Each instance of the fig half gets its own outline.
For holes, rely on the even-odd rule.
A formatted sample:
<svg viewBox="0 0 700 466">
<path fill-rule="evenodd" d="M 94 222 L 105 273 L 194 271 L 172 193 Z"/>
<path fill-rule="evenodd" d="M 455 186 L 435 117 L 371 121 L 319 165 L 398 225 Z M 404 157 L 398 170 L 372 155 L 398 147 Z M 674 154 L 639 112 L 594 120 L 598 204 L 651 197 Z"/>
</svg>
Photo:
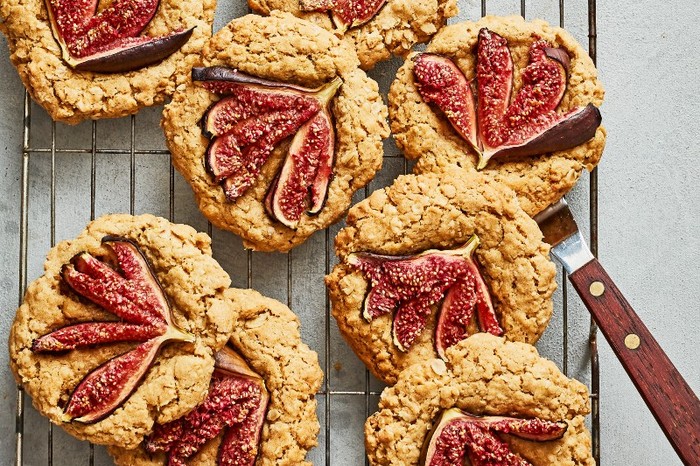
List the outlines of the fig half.
<svg viewBox="0 0 700 466">
<path fill-rule="evenodd" d="M 435 104 L 445 115 L 455 130 L 479 155 L 478 169 L 484 168 L 490 159 L 508 160 L 569 149 L 584 143 L 594 137 L 602 119 L 598 108 L 592 104 L 563 113 L 555 111 L 565 95 L 570 57 L 564 49 L 551 47 L 545 40 L 535 40 L 530 47 L 528 65 L 521 73 L 522 85 L 512 100 L 514 68 L 507 41 L 501 36 L 483 27 L 478 36 L 476 76 L 478 99 L 475 113 L 471 84 L 450 58 L 432 54 L 420 54 L 415 58 L 414 75 L 419 93 L 426 102 Z"/>
<path fill-rule="evenodd" d="M 192 77 L 209 90 L 225 96 L 209 108 L 202 119 L 203 133 L 211 138 L 205 158 L 207 168 L 217 182 L 221 182 L 227 199 L 232 202 L 245 193 L 257 179 L 261 169 L 274 149 L 281 141 L 295 133 L 289 151 L 264 200 L 266 210 L 272 218 L 291 228 L 295 228 L 306 210 L 309 215 L 317 214 L 323 207 L 332 175 L 335 151 L 335 134 L 329 105 L 343 82 L 338 77 L 318 89 L 309 89 L 254 77 L 227 67 L 193 68 Z"/>
<path fill-rule="evenodd" d="M 159 5 L 159 0 L 117 0 L 100 12 L 97 11 L 98 0 L 45 0 L 53 34 L 60 46 L 64 61 L 77 70 L 110 73 L 131 71 L 160 61 L 175 52 L 188 41 L 194 29 L 176 31 L 169 35 L 158 37 L 139 37 L 155 15 Z"/>
<path fill-rule="evenodd" d="M 223 433 L 223 437 L 218 454 L 217 465 L 228 465 L 253 466 L 259 450 L 260 437 L 269 400 L 269 396 L 263 379 L 253 371 L 241 356 L 230 347 L 225 347 L 215 355 L 215 369 L 206 399 L 191 412 L 184 417 L 162 425 L 156 425 L 154 431 L 144 444 L 146 450 L 152 453 L 165 452 L 168 456 L 168 465 L 185 465 L 187 460 L 193 456 L 208 442 Z"/>
<path fill-rule="evenodd" d="M 354 27 L 360 26 L 371 20 L 385 4 L 387 0 L 300 0 L 300 7 L 302 11 L 330 11 L 335 26 L 342 32 Z"/>
<path fill-rule="evenodd" d="M 487 416 L 483 417 L 470 415 L 456 408 L 443 411 L 424 442 L 419 463 L 423 466 L 445 466 L 461 464 L 468 458 L 472 466 L 502 465 L 507 466 L 533 466 L 529 462 L 511 451 L 507 443 L 498 437 L 495 433 L 510 434 L 528 440 L 541 442 L 557 440 L 563 437 L 568 427 L 567 423 L 562 421 L 554 422 L 542 420 L 538 418 L 524 419 L 499 416 Z"/>
<path fill-rule="evenodd" d="M 443 300 L 434 339 L 436 350 L 441 358 L 445 358 L 445 350 L 468 336 L 468 327 L 476 307 L 479 329 L 500 336 L 503 332 L 497 319 L 488 288 L 481 275 L 473 253 L 480 242 L 475 234 L 469 241 L 459 248 L 450 250 L 428 250 L 413 256 L 387 256 L 364 252 L 351 254 L 347 258 L 347 263 L 358 269 L 369 279 L 370 289 L 364 301 L 363 315 L 368 321 L 391 312 L 395 312 L 393 320 L 393 337 L 395 345 L 402 351 L 407 351 L 422 332 L 435 305 Z"/>
<path fill-rule="evenodd" d="M 108 260 L 116 265 L 116 270 L 104 262 L 85 252 L 75 256 L 71 262 L 63 267 L 61 274 L 64 280 L 73 291 L 123 320 L 114 322 L 89 322 L 67 326 L 36 339 L 32 345 L 32 351 L 39 353 L 55 353 L 102 344 L 130 341 L 143 342 L 134 349 L 102 364 L 85 376 L 73 391 L 64 410 L 67 419 L 85 423 L 94 423 L 106 417 L 119 407 L 139 385 L 163 345 L 169 341 L 193 342 L 194 336 L 180 329 L 173 321 L 169 303 L 148 261 L 135 243 L 128 239 L 108 236 L 103 239 L 103 244 L 108 252 Z"/>
</svg>

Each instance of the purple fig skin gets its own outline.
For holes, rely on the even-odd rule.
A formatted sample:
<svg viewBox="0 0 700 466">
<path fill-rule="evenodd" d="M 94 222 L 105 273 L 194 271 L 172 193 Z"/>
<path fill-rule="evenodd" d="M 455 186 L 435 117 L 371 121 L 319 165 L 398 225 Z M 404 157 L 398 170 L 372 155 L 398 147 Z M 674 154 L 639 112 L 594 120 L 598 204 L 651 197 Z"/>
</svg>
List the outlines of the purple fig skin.
<svg viewBox="0 0 700 466">
<path fill-rule="evenodd" d="M 536 136 L 520 145 L 510 146 L 504 146 L 497 148 L 492 152 L 484 152 L 478 168 L 484 168 L 490 159 L 509 160 L 570 149 L 586 142 L 593 138 L 602 121 L 602 117 L 598 108 L 591 103 L 584 107 L 577 108 L 566 114 L 563 119 Z"/>
<path fill-rule="evenodd" d="M 211 67 L 192 67 L 191 77 L 193 81 L 207 82 L 212 81 L 226 82 L 240 84 L 259 86 L 271 88 L 284 88 L 310 94 L 312 94 L 321 89 L 313 89 L 286 83 L 264 79 L 244 73 L 236 69 L 218 66 Z M 212 92 L 223 94 L 229 93 L 222 88 L 222 92 L 214 90 Z"/>
<path fill-rule="evenodd" d="M 418 463 L 423 466 L 447 466 L 468 457 L 472 465 L 492 464 L 496 456 L 500 458 L 499 464 L 510 466 L 532 466 L 530 463 L 512 452 L 507 443 L 493 434 L 495 432 L 513 435 L 528 440 L 540 442 L 552 441 L 562 439 L 568 428 L 568 423 L 561 421 L 544 421 L 538 418 L 523 419 L 499 416 L 475 416 L 464 412 L 456 408 L 450 408 L 441 413 L 425 440 Z"/>
<path fill-rule="evenodd" d="M 171 55 L 182 47 L 190 38 L 195 28 L 190 28 L 165 36 L 153 38 L 128 48 L 112 50 L 85 57 L 79 60 L 73 60 L 75 70 L 101 73 L 120 73 L 138 69 L 158 63 Z"/>
<path fill-rule="evenodd" d="M 570 57 L 568 53 L 564 49 L 560 48 L 546 47 L 544 50 L 546 55 L 550 58 L 559 62 L 562 66 L 567 74 L 568 74 L 570 66 Z"/>
</svg>

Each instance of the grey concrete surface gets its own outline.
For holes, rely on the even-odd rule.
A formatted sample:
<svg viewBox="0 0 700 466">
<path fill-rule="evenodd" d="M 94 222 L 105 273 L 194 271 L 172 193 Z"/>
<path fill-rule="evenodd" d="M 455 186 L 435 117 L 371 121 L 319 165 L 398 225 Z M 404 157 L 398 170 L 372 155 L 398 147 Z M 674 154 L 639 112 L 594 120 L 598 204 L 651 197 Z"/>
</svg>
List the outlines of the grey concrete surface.
<svg viewBox="0 0 700 466">
<path fill-rule="evenodd" d="M 599 252 L 604 264 L 696 392 L 700 390 L 700 360 L 695 340 L 700 331 L 698 300 L 700 293 L 700 164 L 696 138 L 700 131 L 700 97 L 696 84 L 700 71 L 700 55 L 694 45 L 700 41 L 700 6 L 693 1 L 665 2 L 624 0 L 619 2 L 598 2 L 598 65 L 607 93 L 602 115 L 610 137 L 599 173 Z M 334 260 L 326 245 L 342 224 L 319 233 L 288 255 L 245 253 L 238 237 L 213 229 L 215 255 L 232 275 L 235 286 L 250 286 L 290 304 L 302 320 L 304 338 L 319 354 L 332 395 L 319 395 L 320 445 L 309 455 L 314 464 L 363 465 L 362 426 L 366 415 L 376 407 L 377 397 L 336 393 L 378 391 L 382 386 L 368 375 L 325 315 L 326 300 L 322 277 Z M 91 155 L 60 152 L 53 161 L 55 183 L 52 197 L 52 154 L 33 152 L 28 161 L 28 238 L 27 280 L 39 276 L 45 254 L 52 243 L 75 235 L 91 217 L 90 189 Z M 21 289 L 19 248 L 22 153 L 23 88 L 8 59 L 6 43 L 0 39 L 0 309 L 0 336 L 6 340 Z M 173 218 L 207 232 L 209 226 L 195 207 L 189 186 L 176 174 L 171 176 L 167 155 L 134 155 L 133 199 L 130 155 L 105 153 L 95 157 L 96 181 L 95 214 L 131 210 L 170 216 L 170 188 L 174 190 Z M 676 465 L 679 461 L 608 346 L 601 341 L 601 464 L 606 465 Z M 571 288 L 563 284 L 560 276 L 554 318 L 538 348 L 570 375 L 590 384 L 588 341 L 589 317 Z M 24 420 L 24 465 L 111 465 L 104 449 L 74 440 L 33 411 L 27 398 Z M 136 117 L 96 123 L 99 148 L 128 149 L 133 124 L 137 150 L 165 148 L 158 125 L 160 108 L 145 110 Z M 89 122 L 75 127 L 52 125 L 44 111 L 32 105 L 31 148 L 51 148 L 52 137 L 58 149 L 83 149 L 91 147 L 93 125 Z M 0 350 L 0 465 L 15 464 L 16 388 L 7 364 L 7 353 Z M 540 17 L 559 24 L 561 2 L 553 0 L 489 0 L 486 12 L 494 14 L 521 14 L 523 6 L 526 18 Z M 588 42 L 587 0 L 564 0 L 563 23 L 585 46 Z M 390 139 L 386 144 L 386 166 L 364 194 L 386 185 L 407 166 Z M 590 177 L 586 175 L 569 197 L 585 231 L 589 232 Z M 215 30 L 247 10 L 242 0 L 224 0 L 219 4 Z M 400 61 L 394 59 L 371 73 L 386 92 Z M 459 0 L 462 19 L 478 19 L 482 4 L 474 0 Z"/>
</svg>

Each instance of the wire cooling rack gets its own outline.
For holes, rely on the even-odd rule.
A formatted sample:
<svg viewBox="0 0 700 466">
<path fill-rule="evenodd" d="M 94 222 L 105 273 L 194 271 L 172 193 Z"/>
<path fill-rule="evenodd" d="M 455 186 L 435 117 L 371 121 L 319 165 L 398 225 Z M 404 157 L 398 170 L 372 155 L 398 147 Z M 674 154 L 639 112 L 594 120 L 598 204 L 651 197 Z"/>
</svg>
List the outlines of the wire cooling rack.
<svg viewBox="0 0 700 466">
<path fill-rule="evenodd" d="M 170 165 L 170 155 L 162 143 L 157 126 L 159 109 L 144 110 L 137 116 L 114 121 L 85 123 L 76 130 L 51 122 L 25 93 L 21 184 L 19 286 L 21 302 L 29 277 L 38 276 L 45 251 L 60 239 L 73 236 L 84 227 L 85 222 L 107 212 L 153 213 L 168 217 L 172 221 L 188 223 L 212 236 L 215 256 L 232 276 L 234 286 L 255 288 L 288 304 L 301 317 L 303 338 L 317 352 L 326 377 L 317 398 L 320 424 L 319 445 L 308 457 L 316 465 L 356 465 L 365 463 L 362 426 L 366 417 L 374 411 L 383 386 L 371 376 L 342 341 L 330 316 L 329 305 L 322 278 L 334 266 L 333 239 L 342 224 L 318 233 L 306 243 L 287 254 L 264 254 L 244 250 L 239 239 L 214 229 L 197 211 L 189 188 Z M 574 376 L 588 383 L 591 393 L 592 414 L 590 418 L 594 457 L 600 461 L 599 374 L 595 323 L 570 309 L 579 306 L 578 298 L 570 294 L 560 269 L 553 322 L 538 345 L 541 353 L 558 363 L 565 374 Z M 23 391 L 17 388 L 15 465 L 106 465 L 112 463 L 103 448 L 75 440 L 40 416 L 30 405 Z M 481 0 L 481 5 L 460 1 L 461 19 L 474 18 L 464 15 L 464 6 L 477 14 L 520 14 L 528 19 L 536 17 L 530 11 L 547 11 L 549 21 L 564 26 L 569 17 L 564 0 L 549 2 L 544 6 L 536 0 L 511 2 Z M 581 219 L 587 214 L 591 249 L 597 256 L 598 236 L 598 179 L 596 170 L 588 177 L 584 177 L 569 199 Z M 373 190 L 386 185 L 409 168 L 392 141 L 387 141 L 384 168 L 370 186 L 356 196 L 358 200 Z M 581 29 L 587 26 L 589 53 L 596 61 L 596 0 L 567 0 L 577 14 L 575 21 Z M 386 92 L 400 61 L 394 60 L 371 73 Z M 505 11 L 503 3 L 508 3 L 511 9 Z"/>
</svg>

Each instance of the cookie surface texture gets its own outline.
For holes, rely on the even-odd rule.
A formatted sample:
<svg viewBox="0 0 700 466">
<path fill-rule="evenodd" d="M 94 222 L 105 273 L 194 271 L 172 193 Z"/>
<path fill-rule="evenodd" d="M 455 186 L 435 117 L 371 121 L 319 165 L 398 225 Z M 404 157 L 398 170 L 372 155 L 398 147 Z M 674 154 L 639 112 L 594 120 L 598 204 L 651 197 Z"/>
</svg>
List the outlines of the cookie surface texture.
<svg viewBox="0 0 700 466">
<path fill-rule="evenodd" d="M 514 77 L 513 96 L 522 83 L 520 73 L 528 63 L 528 49 L 537 37 L 546 40 L 555 47 L 563 48 L 569 55 L 571 60 L 566 91 L 558 108 L 560 112 L 591 103 L 598 107 L 603 103 L 604 90 L 597 77 L 597 71 L 590 57 L 580 44 L 565 30 L 551 26 L 541 20 L 526 22 L 520 17 L 500 17 L 488 16 L 476 22 L 463 22 L 444 27 L 427 46 L 427 52 L 443 55 L 453 60 L 468 80 L 474 79 L 476 71 L 475 51 L 479 30 L 485 27 L 505 38 L 512 56 L 515 73 Z M 419 159 L 415 168 L 416 173 L 440 171 L 447 167 L 456 165 L 468 171 L 476 171 L 477 157 L 466 141 L 460 137 L 440 111 L 424 102 L 417 89 L 413 75 L 414 62 L 409 57 L 399 70 L 389 93 L 390 116 L 392 131 L 398 145 L 409 159 Z M 601 125 L 591 140 L 572 149 L 510 161 L 491 160 L 482 172 L 509 186 L 517 193 L 523 209 L 531 216 L 558 200 L 572 188 L 585 168 L 590 171 L 597 165 L 602 155 L 606 136 L 605 130 Z"/>
<path fill-rule="evenodd" d="M 260 449 L 256 465 L 312 466 L 305 458 L 308 450 L 316 446 L 319 427 L 316 411 L 317 403 L 314 395 L 320 387 L 323 376 L 316 353 L 301 341 L 298 318 L 288 307 L 273 299 L 264 297 L 255 291 L 231 289 L 226 294 L 236 305 L 238 316 L 230 343 L 263 378 L 270 393 L 270 402 L 261 438 Z M 118 466 L 162 466 L 168 462 L 163 454 L 150 455 L 141 447 L 135 450 L 109 449 Z M 221 438 L 217 437 L 205 445 L 202 450 L 188 461 L 189 466 L 215 466 L 217 453 Z"/>
<path fill-rule="evenodd" d="M 203 51 L 201 66 L 226 66 L 260 78 L 315 88 L 339 76 L 344 81 L 331 105 L 336 135 L 335 162 L 325 205 L 318 215 L 303 215 L 296 229 L 291 229 L 272 219 L 265 211 L 264 198 L 289 149 L 289 141 L 283 142 L 275 148 L 252 186 L 233 202 L 227 200 L 222 188 L 205 167 L 204 158 L 209 141 L 203 134 L 199 122 L 205 112 L 218 97 L 197 83 L 181 86 L 170 104 L 166 106 L 162 123 L 175 167 L 192 186 L 200 209 L 213 224 L 242 236 L 246 247 L 266 251 L 286 251 L 304 241 L 312 234 L 338 220 L 350 205 L 352 194 L 371 180 L 382 165 L 383 151 L 382 140 L 388 135 L 387 110 L 378 91 L 378 85 L 361 70 L 355 53 L 330 32 L 287 13 L 277 12 L 268 17 L 250 15 L 234 20 L 215 35 Z"/>
<path fill-rule="evenodd" d="M 171 96 L 178 84 L 183 82 L 205 43 L 210 38 L 216 4 L 215 0 L 162 0 L 155 15 L 142 34 L 153 37 L 166 35 L 180 29 L 194 28 L 192 35 L 183 47 L 159 63 L 126 73 L 110 74 L 77 71 L 68 66 L 61 56 L 61 50 L 52 33 L 44 0 L 1 0 L 0 5 L 0 30 L 6 34 L 10 51 L 10 57 L 31 97 L 48 112 L 54 120 L 72 124 L 88 119 L 111 118 L 134 114 L 141 108 L 160 104 Z"/>
<path fill-rule="evenodd" d="M 49 252 L 42 276 L 28 286 L 23 303 L 17 313 L 9 338 L 11 368 L 17 381 L 31 397 L 37 410 L 75 437 L 96 443 L 135 448 L 152 429 L 154 422 L 165 423 L 188 412 L 204 398 L 214 366 L 213 353 L 224 346 L 230 334 L 237 307 L 223 295 L 230 285 L 230 277 L 211 256 L 210 237 L 187 226 L 175 224 L 151 215 L 132 216 L 119 214 L 104 216 L 92 222 L 77 238 L 61 242 Z M 115 316 L 71 291 L 61 276 L 61 270 L 77 253 L 86 252 L 98 257 L 107 253 L 100 240 L 107 235 L 126 237 L 136 243 L 147 258 L 169 301 L 175 323 L 196 336 L 195 344 L 181 343 L 166 344 L 160 351 L 141 383 L 119 408 L 102 420 L 93 424 L 65 421 L 62 407 L 78 383 L 94 368 L 137 345 L 130 343 L 105 344 L 61 353 L 35 353 L 30 349 L 35 339 L 67 325 L 83 322 L 115 320 Z"/>
<path fill-rule="evenodd" d="M 446 23 L 447 19 L 457 15 L 457 0 L 387 0 L 388 1 L 370 21 L 362 25 L 348 30 L 343 36 L 343 41 L 356 50 L 363 69 L 372 69 L 378 62 L 388 60 L 392 55 L 406 56 L 414 45 L 427 42 Z M 323 13 L 301 11 L 300 0 L 248 0 L 249 5 L 253 11 L 266 15 L 275 10 L 285 11 L 313 22 L 329 30 L 335 29 L 329 14 Z"/>
<path fill-rule="evenodd" d="M 512 191 L 482 174 L 455 171 L 443 174 L 407 175 L 398 178 L 392 186 L 375 192 L 350 210 L 347 225 L 336 237 L 336 251 L 340 262 L 326 278 L 332 305 L 332 312 L 344 337 L 360 358 L 377 377 L 392 385 L 401 370 L 413 364 L 437 357 L 434 341 L 436 312 L 432 313 L 425 328 L 407 352 L 401 352 L 392 340 L 392 312 L 367 322 L 363 316 L 363 305 L 369 286 L 367 279 L 355 268 L 345 263 L 346 256 L 355 252 L 368 252 L 391 255 L 410 255 L 430 249 L 450 249 L 466 243 L 473 234 L 478 235 L 480 242 L 475 254 L 480 265 L 483 278 L 490 291 L 497 317 L 508 339 L 534 343 L 545 330 L 552 312 L 552 295 L 555 288 L 555 267 L 548 257 L 549 248 L 535 222 L 520 208 Z"/>
<path fill-rule="evenodd" d="M 370 464 L 400 466 L 418 465 L 423 442 L 441 410 L 456 407 L 475 415 L 500 415 L 524 418 L 539 418 L 549 421 L 565 421 L 569 425 L 565 434 L 559 441 L 533 442 L 510 436 L 503 436 L 510 448 L 535 466 L 558 465 L 593 465 L 590 435 L 585 426 L 584 417 L 590 412 L 588 392 L 584 385 L 563 375 L 553 362 L 539 356 L 535 348 L 527 344 L 505 341 L 501 338 L 486 334 L 476 334 L 447 350 L 447 361 L 437 360 L 424 361 L 405 370 L 400 376 L 396 385 L 383 391 L 379 404 L 379 411 L 371 416 L 365 424 L 365 441 Z"/>
</svg>

